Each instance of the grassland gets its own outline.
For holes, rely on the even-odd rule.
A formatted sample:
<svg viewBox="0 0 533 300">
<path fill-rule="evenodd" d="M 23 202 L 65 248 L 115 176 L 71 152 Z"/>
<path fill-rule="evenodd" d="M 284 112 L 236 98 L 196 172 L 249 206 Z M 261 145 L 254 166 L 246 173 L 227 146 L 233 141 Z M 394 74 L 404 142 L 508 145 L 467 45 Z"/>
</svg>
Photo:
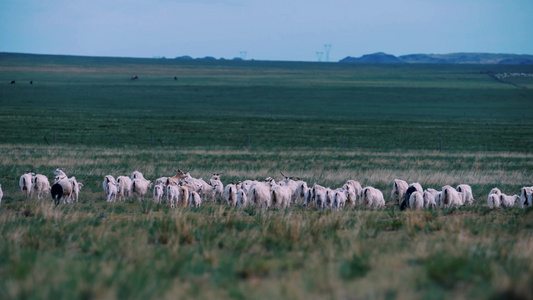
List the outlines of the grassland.
<svg viewBox="0 0 533 300">
<path fill-rule="evenodd" d="M 0 299 L 185 298 L 397 299 L 502 298 L 530 299 L 533 294 L 533 221 L 530 209 L 490 210 L 483 205 L 489 190 L 496 185 L 509 194 L 530 183 L 533 166 L 533 139 L 532 90 L 497 82 L 482 72 L 489 67 L 476 65 L 362 65 L 245 61 L 193 61 L 17 55 L 0 53 L 0 183 L 5 194 L 0 209 Z M 237 210 L 218 204 L 206 204 L 199 209 L 176 209 L 148 202 L 106 203 L 100 186 L 104 174 L 123 175 L 139 169 L 149 178 L 170 175 L 175 167 L 189 169 L 194 176 L 206 178 L 213 172 L 221 172 L 223 183 L 246 178 L 278 177 L 280 171 L 335 188 L 350 178 L 380 188 L 387 199 L 393 178 L 420 182 L 425 188 L 466 182 L 472 186 L 476 203 L 473 207 L 438 211 L 400 212 L 392 205 L 380 212 L 357 208 L 339 212 L 306 210 L 296 206 L 283 211 Z M 18 189 L 18 176 L 28 169 L 48 175 L 59 166 L 85 184 L 78 204 L 55 207 L 47 200 L 25 200 Z M 491 72 L 533 72 L 529 66 L 489 66 Z"/>
</svg>

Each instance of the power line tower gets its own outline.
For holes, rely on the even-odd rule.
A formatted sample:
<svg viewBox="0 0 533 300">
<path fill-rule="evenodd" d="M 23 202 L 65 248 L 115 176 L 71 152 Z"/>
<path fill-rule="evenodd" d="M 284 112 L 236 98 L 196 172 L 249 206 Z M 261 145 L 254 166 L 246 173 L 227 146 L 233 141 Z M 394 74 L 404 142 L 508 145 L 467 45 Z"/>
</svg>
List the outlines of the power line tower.
<svg viewBox="0 0 533 300">
<path fill-rule="evenodd" d="M 316 53 L 318 60 L 318 62 L 321 62 L 322 61 L 323 53 L 324 52 L 318 51 Z"/>
<path fill-rule="evenodd" d="M 240 51 L 240 55 L 243 60 L 245 60 L 246 59 L 247 51 Z"/>
<path fill-rule="evenodd" d="M 329 53 L 332 45 L 330 44 L 324 44 L 324 46 L 326 54 L 326 62 L 329 62 Z"/>
</svg>

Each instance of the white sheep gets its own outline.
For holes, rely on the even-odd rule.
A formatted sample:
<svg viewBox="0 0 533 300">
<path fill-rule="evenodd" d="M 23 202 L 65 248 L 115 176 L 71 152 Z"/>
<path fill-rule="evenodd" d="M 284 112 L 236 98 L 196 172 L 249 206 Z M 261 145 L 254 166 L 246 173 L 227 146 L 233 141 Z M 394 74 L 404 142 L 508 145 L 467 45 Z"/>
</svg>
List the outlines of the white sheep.
<svg viewBox="0 0 533 300">
<path fill-rule="evenodd" d="M 343 210 L 346 204 L 349 193 L 350 193 L 349 190 L 341 189 L 336 189 L 334 193 L 334 197 L 333 204 L 332 208 L 335 210 Z M 349 189 L 354 189 L 350 185 Z"/>
<path fill-rule="evenodd" d="M 488 195 L 487 204 L 489 207 L 490 208 L 495 208 L 500 207 L 500 195 L 496 193 L 493 193 Z"/>
<path fill-rule="evenodd" d="M 271 187 L 270 182 L 262 182 L 254 181 L 250 186 L 246 194 L 249 203 L 257 207 L 261 207 L 266 208 L 270 207 L 271 203 L 271 197 L 270 193 Z"/>
<path fill-rule="evenodd" d="M 290 206 L 291 198 L 293 194 L 292 190 L 291 190 L 290 186 L 289 186 L 276 185 L 272 187 L 271 192 L 271 204 L 273 207 L 282 208 L 286 208 Z"/>
<path fill-rule="evenodd" d="M 346 197 L 345 201 L 345 205 L 347 204 L 353 207 L 356 205 L 357 201 L 357 197 L 361 198 L 360 197 L 360 191 L 356 191 L 356 190 L 353 185 L 347 183 L 343 185 L 343 191 L 345 191 Z"/>
<path fill-rule="evenodd" d="M 155 184 L 153 185 L 158 185 L 162 184 L 166 186 L 168 179 L 168 177 L 160 177 L 155 180 Z"/>
<path fill-rule="evenodd" d="M 118 189 L 118 185 L 117 183 L 109 182 L 107 184 L 107 194 L 106 201 L 109 202 L 115 202 L 116 200 Z"/>
<path fill-rule="evenodd" d="M 393 183 L 393 185 L 391 193 L 391 198 L 390 196 L 391 201 L 396 201 L 399 206 L 404 199 L 404 197 L 405 193 L 408 187 L 408 183 L 406 181 L 399 179 L 395 179 Z"/>
<path fill-rule="evenodd" d="M 189 197 L 189 204 L 190 206 L 195 208 L 199 208 L 202 202 L 202 200 L 200 196 L 197 192 L 193 190 L 193 191 L 190 192 Z"/>
<path fill-rule="evenodd" d="M 461 184 L 456 187 L 456 191 L 463 194 L 462 195 L 463 205 L 472 205 L 474 202 L 475 201 L 473 197 L 472 190 L 470 186 L 466 184 Z"/>
<path fill-rule="evenodd" d="M 447 185 L 442 188 L 441 203 L 442 207 L 445 208 L 453 207 L 457 207 L 462 205 L 461 197 L 457 191 L 452 187 L 448 185 Z"/>
<path fill-rule="evenodd" d="M 435 209 L 437 208 L 437 204 L 435 200 L 436 194 L 438 194 L 438 191 L 437 193 L 434 193 L 428 189 L 426 189 L 423 194 L 423 199 L 424 205 L 423 205 L 425 209 Z M 432 190 L 434 191 L 436 192 L 436 190 Z"/>
<path fill-rule="evenodd" d="M 237 188 L 235 184 L 227 184 L 225 188 L 223 194 L 223 198 L 229 206 L 235 206 L 237 203 Z"/>
<path fill-rule="evenodd" d="M 143 174 L 142 173 L 138 171 L 134 171 L 130 176 L 130 178 L 133 182 L 134 179 L 145 179 Z"/>
<path fill-rule="evenodd" d="M 50 183 L 48 179 L 45 175 L 40 174 L 36 174 L 33 179 L 33 184 L 31 190 L 31 194 L 36 193 L 37 193 L 37 197 L 38 199 L 42 199 L 42 195 L 46 192 L 46 193 L 50 192 L 51 187 Z"/>
<path fill-rule="evenodd" d="M 166 193 L 167 197 L 167 201 L 170 205 L 172 209 L 176 206 L 187 206 L 189 199 L 190 194 L 189 189 L 192 191 L 195 190 L 191 187 L 184 184 L 182 183 L 178 185 L 172 184 L 171 184 L 167 186 L 167 191 Z"/>
<path fill-rule="evenodd" d="M 22 175 L 21 176 L 19 180 L 19 186 L 23 195 L 29 198 L 31 194 L 31 190 L 35 173 L 34 173 L 30 171 Z"/>
<path fill-rule="evenodd" d="M 120 176 L 118 177 L 117 177 L 116 181 L 118 185 L 117 198 L 118 201 L 123 201 L 128 198 L 131 197 L 131 192 L 132 182 L 130 177 L 124 176 Z"/>
<path fill-rule="evenodd" d="M 306 201 L 305 200 L 305 196 L 309 188 L 306 182 L 304 181 L 299 181 L 299 182 L 295 191 L 295 199 L 296 203 L 301 205 L 305 205 Z"/>
<path fill-rule="evenodd" d="M 500 202 L 501 206 L 510 208 L 514 206 L 516 202 L 520 200 L 520 197 L 517 195 L 508 196 L 508 195 L 502 193 L 501 195 L 500 193 Z"/>
<path fill-rule="evenodd" d="M 334 196 L 335 191 L 330 188 L 326 188 L 326 198 L 325 208 L 331 209 L 333 208 Z"/>
<path fill-rule="evenodd" d="M 326 188 L 315 183 L 313 186 L 311 193 L 312 200 L 315 204 L 316 209 L 324 209 L 326 206 L 327 199 L 326 198 L 327 189 Z"/>
<path fill-rule="evenodd" d="M 161 183 L 155 185 L 153 191 L 154 202 L 159 203 L 161 203 L 162 199 L 163 199 L 165 187 L 163 183 Z"/>
<path fill-rule="evenodd" d="M 179 192 L 180 194 L 179 186 L 177 185 L 171 185 L 173 184 L 166 186 L 167 191 L 166 192 L 167 201 L 170 205 L 171 208 L 174 208 L 179 202 Z"/>
<path fill-rule="evenodd" d="M 415 182 L 416 183 L 411 183 L 406 190 L 404 194 L 404 200 L 401 202 L 400 207 L 401 210 L 406 209 L 409 205 L 409 200 L 412 193 L 416 191 L 423 193 L 423 191 L 422 187 L 419 183 Z"/>
<path fill-rule="evenodd" d="M 137 178 L 132 181 L 132 188 L 131 188 L 133 195 L 137 195 L 138 199 L 138 201 L 144 201 L 144 197 L 147 192 L 152 188 L 153 183 L 150 181 L 143 178 Z"/>
<path fill-rule="evenodd" d="M 284 176 L 284 179 L 278 182 L 278 185 L 283 186 L 285 186 L 289 188 L 291 193 L 291 201 L 290 199 L 291 204 L 295 202 L 296 200 L 296 189 L 297 189 L 300 182 L 298 181 L 296 181 L 289 177 Z"/>
<path fill-rule="evenodd" d="M 383 195 L 381 191 L 375 188 L 368 186 L 369 187 L 365 187 L 362 191 L 362 195 L 361 200 L 364 206 L 365 206 L 373 208 L 381 208 L 385 206 L 385 203 Z"/>
<path fill-rule="evenodd" d="M 533 187 L 523 187 L 521 188 L 520 197 L 520 204 L 521 208 L 524 208 L 532 205 L 532 201 Z"/>
<path fill-rule="evenodd" d="M 75 177 L 74 176 L 68 179 L 71 184 L 72 188 L 72 194 L 70 199 L 68 199 L 69 204 L 70 203 L 75 201 L 77 204 L 79 199 L 79 194 L 83 185 L 82 183 L 77 181 Z"/>
<path fill-rule="evenodd" d="M 57 169 L 53 171 L 54 176 L 66 177 L 67 176 L 63 169 L 61 168 L 55 168 Z"/>
<path fill-rule="evenodd" d="M 424 198 L 423 193 L 419 192 L 420 191 L 416 191 L 412 193 L 409 200 L 409 205 L 411 210 L 419 210 L 424 208 Z"/>
<path fill-rule="evenodd" d="M 190 190 L 194 190 L 204 198 L 214 200 L 213 187 L 201 178 L 198 179 L 191 176 L 190 175 L 187 171 L 186 176 L 186 177 L 181 180 L 182 181 L 186 183 L 188 185 Z"/>
<path fill-rule="evenodd" d="M 308 188 L 304 195 L 304 202 L 303 206 L 306 206 L 304 207 L 309 208 L 309 205 L 312 203 L 314 203 L 314 197 L 313 190 L 312 188 Z"/>
<path fill-rule="evenodd" d="M 112 175 L 106 175 L 104 178 L 103 183 L 102 181 L 102 186 L 106 196 L 106 200 L 108 197 L 109 192 L 108 189 L 108 183 L 116 184 L 117 183 L 115 179 Z"/>
<path fill-rule="evenodd" d="M 345 184 L 343 185 L 343 189 L 347 190 L 349 189 L 348 186 L 353 188 L 354 195 L 349 195 L 349 199 L 347 199 L 347 202 L 352 202 L 354 206 L 358 198 L 360 198 L 361 197 L 362 187 L 360 183 L 358 181 L 354 180 L 347 180 Z M 356 198 L 351 198 L 354 197 Z"/>
<path fill-rule="evenodd" d="M 244 208 L 248 206 L 248 202 L 247 198 L 246 193 L 243 189 L 238 189 L 237 194 L 237 204 L 239 208 Z"/>
<path fill-rule="evenodd" d="M 224 186 L 221 180 L 220 179 L 220 174 L 213 174 L 213 175 L 210 180 L 209 183 L 213 188 L 214 196 L 213 194 L 213 199 L 216 201 L 218 201 L 218 199 L 222 199 L 224 191 Z"/>
<path fill-rule="evenodd" d="M 246 180 L 241 182 L 240 182 L 236 184 L 237 187 L 241 189 L 246 193 L 247 193 L 254 181 L 250 180 Z"/>
</svg>

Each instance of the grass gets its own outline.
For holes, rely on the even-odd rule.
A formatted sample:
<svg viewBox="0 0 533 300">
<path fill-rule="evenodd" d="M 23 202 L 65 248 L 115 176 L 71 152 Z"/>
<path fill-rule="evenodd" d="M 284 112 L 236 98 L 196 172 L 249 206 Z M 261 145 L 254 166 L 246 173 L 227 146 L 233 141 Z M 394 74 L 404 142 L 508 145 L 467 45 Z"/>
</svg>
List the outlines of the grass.
<svg viewBox="0 0 533 300">
<path fill-rule="evenodd" d="M 0 209 L 0 299 L 184 298 L 253 299 L 273 298 L 310 299 L 365 299 L 531 298 L 533 282 L 533 224 L 530 209 L 490 209 L 484 205 L 488 191 L 497 185 L 506 194 L 518 193 L 520 187 L 530 184 L 533 167 L 532 141 L 531 90 L 497 82 L 479 71 L 532 73 L 530 66 L 428 65 L 357 65 L 245 61 L 196 61 L 20 55 L 2 53 L 0 59 L 0 180 L 4 194 Z M 204 203 L 203 207 L 171 209 L 165 204 L 131 202 L 105 203 L 101 183 L 105 175 L 127 175 L 138 169 L 149 179 L 171 175 L 174 168 L 188 169 L 194 177 L 209 178 L 213 172 L 221 173 L 223 182 L 279 176 L 280 172 L 336 188 L 350 178 L 381 189 L 388 200 L 393 179 L 400 178 L 429 187 L 470 183 L 477 203 L 471 207 L 433 211 L 400 211 L 392 205 L 377 212 L 358 207 L 339 212 L 307 210 L 297 206 L 285 210 L 235 209 L 219 204 Z M 59 166 L 85 184 L 78 204 L 53 206 L 50 200 L 25 199 L 18 189 L 18 177 L 28 169 L 49 176 Z M 138 74 L 138 82 L 128 79 Z"/>
</svg>

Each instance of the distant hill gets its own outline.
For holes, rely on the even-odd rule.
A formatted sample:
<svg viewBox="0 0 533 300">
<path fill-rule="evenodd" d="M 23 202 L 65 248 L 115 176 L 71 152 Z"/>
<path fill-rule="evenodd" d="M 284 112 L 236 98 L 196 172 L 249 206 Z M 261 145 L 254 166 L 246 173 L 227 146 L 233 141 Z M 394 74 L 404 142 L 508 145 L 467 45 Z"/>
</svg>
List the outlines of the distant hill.
<svg viewBox="0 0 533 300">
<path fill-rule="evenodd" d="M 410 54 L 397 57 L 386 53 L 379 52 L 379 53 L 364 55 L 358 58 L 351 57 L 349 56 L 339 61 L 343 63 L 408 63 L 451 64 L 533 64 L 533 55 L 500 54 L 484 53 L 462 53 L 440 54 Z"/>
<path fill-rule="evenodd" d="M 381 52 L 376 53 L 364 55 L 358 58 L 352 57 L 349 56 L 341 60 L 340 61 L 340 62 L 345 63 L 403 63 L 405 62 L 393 55 L 388 54 Z"/>
</svg>

